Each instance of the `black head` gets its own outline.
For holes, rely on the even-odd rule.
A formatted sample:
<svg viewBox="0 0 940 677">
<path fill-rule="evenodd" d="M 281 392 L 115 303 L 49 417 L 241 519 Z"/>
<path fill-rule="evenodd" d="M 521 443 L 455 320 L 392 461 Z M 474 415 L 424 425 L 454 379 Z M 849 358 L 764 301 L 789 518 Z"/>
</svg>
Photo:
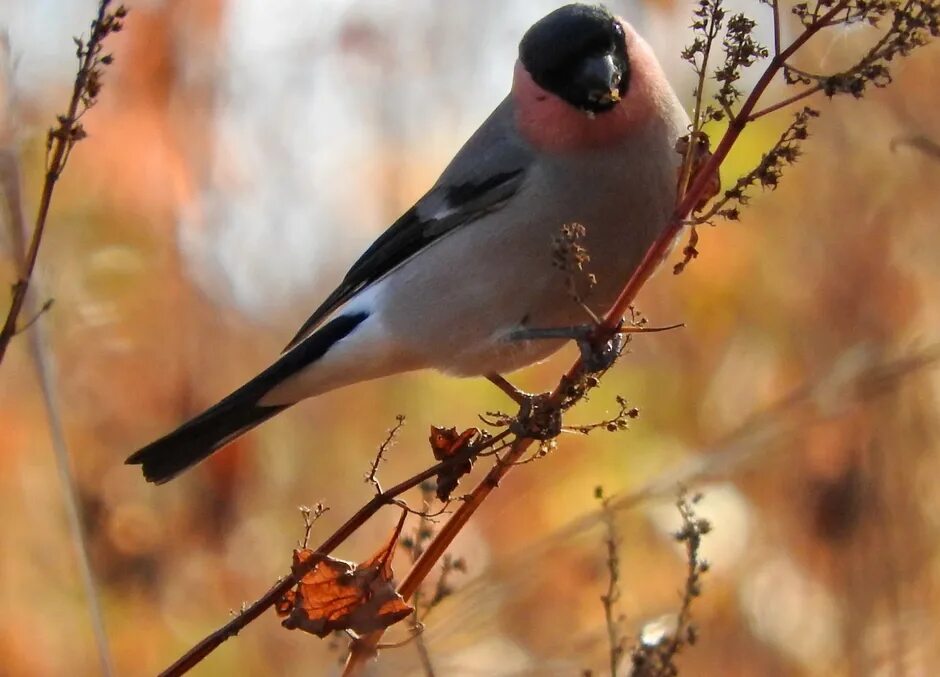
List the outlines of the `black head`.
<svg viewBox="0 0 940 677">
<path fill-rule="evenodd" d="M 538 85 L 576 107 L 590 113 L 600 113 L 611 109 L 628 91 L 630 76 L 630 67 L 623 28 L 618 20 L 603 6 L 572 4 L 555 10 L 533 25 L 525 34 L 520 44 L 519 54 L 522 64 Z"/>
</svg>

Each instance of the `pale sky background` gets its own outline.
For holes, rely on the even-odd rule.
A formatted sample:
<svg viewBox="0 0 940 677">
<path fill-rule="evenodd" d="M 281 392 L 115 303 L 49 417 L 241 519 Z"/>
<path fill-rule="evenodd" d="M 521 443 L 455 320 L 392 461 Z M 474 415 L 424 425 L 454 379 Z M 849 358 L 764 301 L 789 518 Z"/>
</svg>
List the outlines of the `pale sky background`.
<svg viewBox="0 0 940 677">
<path fill-rule="evenodd" d="M 195 78 L 212 89 L 215 157 L 201 159 L 205 169 L 195 202 L 180 207 L 179 238 L 190 273 L 209 296 L 260 319 L 292 304 L 312 302 L 314 291 L 335 283 L 344 269 L 393 218 L 424 191 L 450 157 L 508 91 L 518 41 L 528 26 L 563 2 L 556 0 L 438 2 L 433 0 L 229 0 L 224 14 L 220 52 L 211 63 L 174 63 L 183 78 Z M 75 68 L 71 36 L 85 31 L 97 4 L 91 0 L 4 0 L 0 5 L 0 27 L 6 26 L 16 64 L 15 81 L 27 98 L 55 83 L 68 84 Z M 686 101 L 690 74 L 677 57 L 686 39 L 687 12 L 684 4 L 671 16 L 652 13 L 639 3 L 622 0 L 606 4 L 636 25 L 650 42 Z M 388 152 L 412 183 L 420 171 L 420 189 L 405 180 L 399 191 L 375 180 L 375 150 Z M 363 34 L 369 51 L 340 50 L 341 44 Z M 128 6 L 160 5 L 160 0 L 137 0 Z"/>
</svg>

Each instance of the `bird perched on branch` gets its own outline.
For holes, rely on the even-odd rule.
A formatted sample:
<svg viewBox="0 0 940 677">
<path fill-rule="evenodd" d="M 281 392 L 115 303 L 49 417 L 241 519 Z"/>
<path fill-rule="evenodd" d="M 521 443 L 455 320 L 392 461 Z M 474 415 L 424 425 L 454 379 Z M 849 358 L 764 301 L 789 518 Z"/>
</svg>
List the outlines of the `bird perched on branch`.
<svg viewBox="0 0 940 677">
<path fill-rule="evenodd" d="M 552 12 L 533 25 L 521 40 L 510 93 L 460 150 L 433 187 L 368 248 L 271 366 L 208 410 L 130 456 L 126 463 L 141 465 L 147 481 L 163 483 L 267 419 L 302 400 L 353 383 L 422 368 L 434 368 L 454 375 L 493 377 L 542 360 L 560 348 L 565 340 L 539 331 L 582 325 L 589 316 L 583 305 L 598 315 L 605 312 L 671 216 L 677 191 L 677 139 L 687 132 L 688 119 L 648 44 L 631 27 L 601 6 L 571 4 Z M 553 240 L 567 223 L 585 226 L 583 242 L 596 283 L 583 302 L 570 294 L 570 273 L 553 266 Z"/>
</svg>

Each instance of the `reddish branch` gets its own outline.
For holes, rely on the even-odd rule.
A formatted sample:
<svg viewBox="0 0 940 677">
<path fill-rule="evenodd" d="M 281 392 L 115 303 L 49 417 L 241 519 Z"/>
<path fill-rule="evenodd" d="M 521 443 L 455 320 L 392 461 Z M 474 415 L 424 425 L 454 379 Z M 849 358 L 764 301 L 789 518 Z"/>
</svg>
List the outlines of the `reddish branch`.
<svg viewBox="0 0 940 677">
<path fill-rule="evenodd" d="M 640 290 L 667 256 L 693 211 L 707 195 L 715 176 L 745 127 L 755 119 L 819 91 L 816 87 L 758 110 L 757 105 L 772 81 L 791 57 L 817 33 L 830 25 L 849 6 L 849 0 L 840 0 L 811 24 L 784 50 L 779 46 L 779 26 L 775 25 L 775 50 L 763 73 L 736 114 L 732 116 L 725 132 L 713 153 L 697 171 L 680 197 L 669 223 L 649 250 L 622 290 L 614 305 L 595 329 L 594 340 L 601 346 L 617 331 L 623 317 L 627 315 Z M 458 533 L 512 468 L 521 461 L 535 440 L 523 437 L 514 439 L 505 453 L 497 456 L 497 463 L 467 497 L 427 547 L 399 587 L 400 594 L 408 601 L 438 563 Z M 180 675 L 195 665 L 219 645 L 276 603 L 297 581 L 295 574 L 286 577 L 237 617 L 198 644 L 166 671 L 163 675 Z M 395 497 L 434 476 L 454 461 L 449 459 L 375 496 L 316 550 L 320 554 L 328 554 L 382 507 L 394 502 Z M 367 661 L 374 657 L 383 632 L 379 631 L 357 639 L 350 649 L 344 676 L 359 675 Z M 581 362 L 579 358 L 567 371 L 549 397 L 549 405 L 560 409 L 570 407 L 572 385 L 580 382 L 584 376 Z M 487 447 L 507 436 L 508 430 L 491 439 Z M 683 173 L 682 186 L 689 174 Z M 775 23 L 779 21 L 775 4 Z M 701 127 L 697 119 L 695 131 Z"/>
<path fill-rule="evenodd" d="M 747 124 L 749 117 L 772 80 L 792 55 L 848 5 L 848 0 L 841 0 L 814 24 L 806 29 L 789 47 L 775 55 L 737 114 L 732 120 L 712 156 L 696 174 L 689 188 L 681 198 L 668 225 L 650 248 L 596 331 L 597 341 L 602 343 L 615 333 L 623 317 L 628 313 L 640 290 L 666 257 L 692 211 L 699 203 L 720 166 Z M 456 536 L 487 497 L 525 453 L 534 441 L 525 437 L 514 441 L 509 451 L 486 476 L 440 531 L 399 587 L 399 591 L 407 601 L 435 566 Z M 343 677 L 359 675 L 367 661 L 373 657 L 383 632 L 375 632 L 353 643 Z M 560 407 L 570 383 L 576 382 L 583 369 L 580 357 L 571 367 L 550 396 L 552 403 Z"/>
<path fill-rule="evenodd" d="M 310 557 L 290 574 L 280 580 L 260 598 L 245 609 L 225 625 L 206 637 L 161 673 L 161 677 L 171 677 L 184 674 L 200 662 L 226 640 L 236 635 L 242 629 L 279 601 L 307 573 L 320 561 L 320 557 Z M 316 555 L 325 556 L 332 552 L 355 532 L 383 507 L 396 504 L 397 497 L 450 467 L 465 462 L 464 458 L 458 456 L 441 462 L 386 490 L 376 493 L 371 500 L 361 508 L 315 550 Z M 496 445 L 509 434 L 508 430 L 490 438 L 480 449 Z"/>
<path fill-rule="evenodd" d="M 298 567 L 296 572 L 281 579 L 260 598 L 245 609 L 224 626 L 206 637 L 160 674 L 163 677 L 181 675 L 187 672 L 200 662 L 226 640 L 238 634 L 238 632 L 283 598 L 286 593 L 298 584 L 299 580 L 320 561 L 320 557 L 310 557 L 305 566 Z M 397 496 L 417 486 L 423 481 L 431 478 L 449 463 L 440 463 L 389 489 L 377 494 L 316 549 L 315 554 L 321 556 L 328 555 L 348 538 L 384 506 L 392 505 Z"/>
</svg>

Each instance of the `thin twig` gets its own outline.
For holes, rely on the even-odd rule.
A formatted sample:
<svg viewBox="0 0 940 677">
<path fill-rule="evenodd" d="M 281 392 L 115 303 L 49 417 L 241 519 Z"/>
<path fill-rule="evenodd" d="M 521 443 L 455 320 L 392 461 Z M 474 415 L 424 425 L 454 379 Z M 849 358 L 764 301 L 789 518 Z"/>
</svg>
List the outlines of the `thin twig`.
<svg viewBox="0 0 940 677">
<path fill-rule="evenodd" d="M 51 309 L 54 304 L 54 299 L 49 298 L 38 309 L 34 311 L 33 316 L 26 322 L 17 328 L 16 335 L 22 334 L 30 328 L 46 313 Z"/>
<path fill-rule="evenodd" d="M 410 636 L 400 641 L 381 644 L 376 648 L 380 650 L 389 649 L 394 649 L 403 647 L 414 641 L 416 642 L 420 642 L 424 631 L 424 626 L 420 624 L 412 626 L 413 633 Z M 434 677 L 433 670 L 428 677 Z"/>
<path fill-rule="evenodd" d="M 609 664 L 611 677 L 617 677 L 617 669 L 622 659 L 624 652 L 624 643 L 620 627 L 621 623 L 617 616 L 616 605 L 620 598 L 620 578 L 619 541 L 616 530 L 615 515 L 610 505 L 610 497 L 604 496 L 602 487 L 597 487 L 594 494 L 601 502 L 601 509 L 606 529 L 605 541 L 606 553 L 606 563 L 608 575 L 608 587 L 606 593 L 601 596 L 601 600 L 604 610 L 609 650 Z"/>
<path fill-rule="evenodd" d="M 313 508 L 303 505 L 299 507 L 304 523 L 305 529 L 304 536 L 301 543 L 301 548 L 306 549 L 309 543 L 309 539 L 315 522 L 325 513 L 329 511 L 329 507 L 324 505 L 322 502 L 317 502 Z"/>
<path fill-rule="evenodd" d="M 43 323 L 39 322 L 30 336 L 30 346 L 38 375 L 49 429 L 57 473 L 61 488 L 69 531 L 78 562 L 78 571 L 87 602 L 101 674 L 107 676 L 114 674 L 114 670 L 98 585 L 91 563 L 86 531 L 82 521 L 81 509 L 58 401 L 54 366 L 48 348 L 48 341 Z M 12 151 L 2 150 L 0 154 L 0 184 L 9 212 L 12 230 L 19 235 L 13 238 L 15 260 L 22 262 L 25 255 L 23 248 L 26 231 L 26 222 L 22 207 L 22 179 L 17 161 Z M 38 323 L 49 302 L 33 311 L 34 317 L 29 324 Z M 32 297 L 26 301 L 25 307 L 30 308 L 37 304 Z M 39 287 L 40 279 L 34 284 Z"/>
<path fill-rule="evenodd" d="M 676 323 L 671 325 L 653 327 L 643 326 L 624 326 L 616 330 L 615 333 L 623 334 L 640 333 L 655 333 L 671 331 L 676 329 L 685 328 L 685 323 Z"/>
<path fill-rule="evenodd" d="M 705 84 L 708 73 L 708 64 L 711 51 L 714 41 L 717 37 L 722 23 L 709 15 L 706 19 L 707 23 L 705 27 L 705 40 L 702 47 L 702 62 L 700 66 L 693 62 L 698 79 L 695 89 L 695 101 L 692 118 L 692 125 L 688 148 L 683 158 L 680 174 L 678 192 L 679 196 L 684 194 L 692 177 L 692 173 L 698 140 L 705 122 L 703 103 Z"/>
<path fill-rule="evenodd" d="M 437 464 L 394 486 L 374 496 L 316 549 L 314 555 L 295 567 L 295 571 L 281 579 L 260 598 L 244 608 L 242 612 L 223 626 L 200 641 L 164 671 L 160 673 L 161 677 L 172 677 L 185 674 L 228 639 L 236 635 L 242 629 L 275 604 L 307 573 L 325 556 L 332 552 L 383 507 L 394 504 L 393 499 L 434 476 L 453 462 L 449 460 Z"/>
<path fill-rule="evenodd" d="M 407 548 L 413 564 L 420 556 L 425 542 L 434 536 L 433 523 L 426 516 L 421 516 L 414 536 L 408 539 L 403 539 L 402 545 Z M 436 675 L 431 658 L 430 652 L 421 632 L 415 635 L 415 646 L 424 672 L 426 677 L 435 677 Z M 422 609 L 422 592 L 421 588 L 414 594 L 413 601 L 414 611 L 411 617 L 412 632 L 419 628 L 424 629 L 423 612 L 431 609 L 429 604 L 426 610 Z M 428 503 L 434 499 L 436 487 L 430 483 L 422 483 L 421 488 L 424 501 Z"/>
<path fill-rule="evenodd" d="M 808 88 L 801 92 L 750 114 L 747 119 L 748 123 L 766 115 L 770 114 L 819 92 L 823 89 L 823 85 L 816 85 Z"/>
<path fill-rule="evenodd" d="M 384 459 L 387 452 L 393 444 L 398 433 L 404 425 L 405 421 L 405 416 L 400 414 L 396 416 L 396 424 L 388 431 L 386 439 L 381 443 L 375 457 L 365 478 L 367 482 L 372 484 L 377 494 L 382 494 L 382 488 L 377 476 L 378 469 L 380 464 Z"/>
<path fill-rule="evenodd" d="M 255 602 L 245 607 L 242 612 L 223 626 L 200 641 L 161 673 L 161 677 L 173 677 L 185 674 L 224 642 L 235 635 L 269 608 L 273 606 L 307 573 L 320 561 L 323 555 L 328 555 L 346 540 L 383 507 L 390 505 L 403 508 L 396 500 L 398 496 L 445 471 L 466 462 L 466 458 L 458 455 L 442 461 L 375 495 L 317 548 L 312 556 L 293 569 L 291 573 L 280 580 Z M 508 435 L 508 430 L 488 438 L 479 448 L 485 449 L 496 444 Z"/>
<path fill-rule="evenodd" d="M 429 650 L 426 643 L 423 638 L 423 632 L 416 634 L 414 638 L 415 644 L 425 677 L 436 677 L 436 672 L 434 668 Z M 423 625 L 416 621 L 412 628 L 423 628 Z"/>
<path fill-rule="evenodd" d="M 45 178 L 40 198 L 38 212 L 25 256 L 18 263 L 18 278 L 13 286 L 13 296 L 9 310 L 0 332 L 0 363 L 4 358 L 9 343 L 18 332 L 17 323 L 23 308 L 37 259 L 46 224 L 55 186 L 65 167 L 72 149 L 77 142 L 84 138 L 85 133 L 78 121 L 85 110 L 94 104 L 100 85 L 98 67 L 112 63 L 110 55 L 101 55 L 102 42 L 110 33 L 119 31 L 127 12 L 122 4 L 112 13 L 107 12 L 112 0 L 100 0 L 96 17 L 91 26 L 91 32 L 87 45 L 77 38 L 79 65 L 66 115 L 58 116 L 58 128 L 50 130 L 47 143 L 48 155 Z"/>
</svg>

